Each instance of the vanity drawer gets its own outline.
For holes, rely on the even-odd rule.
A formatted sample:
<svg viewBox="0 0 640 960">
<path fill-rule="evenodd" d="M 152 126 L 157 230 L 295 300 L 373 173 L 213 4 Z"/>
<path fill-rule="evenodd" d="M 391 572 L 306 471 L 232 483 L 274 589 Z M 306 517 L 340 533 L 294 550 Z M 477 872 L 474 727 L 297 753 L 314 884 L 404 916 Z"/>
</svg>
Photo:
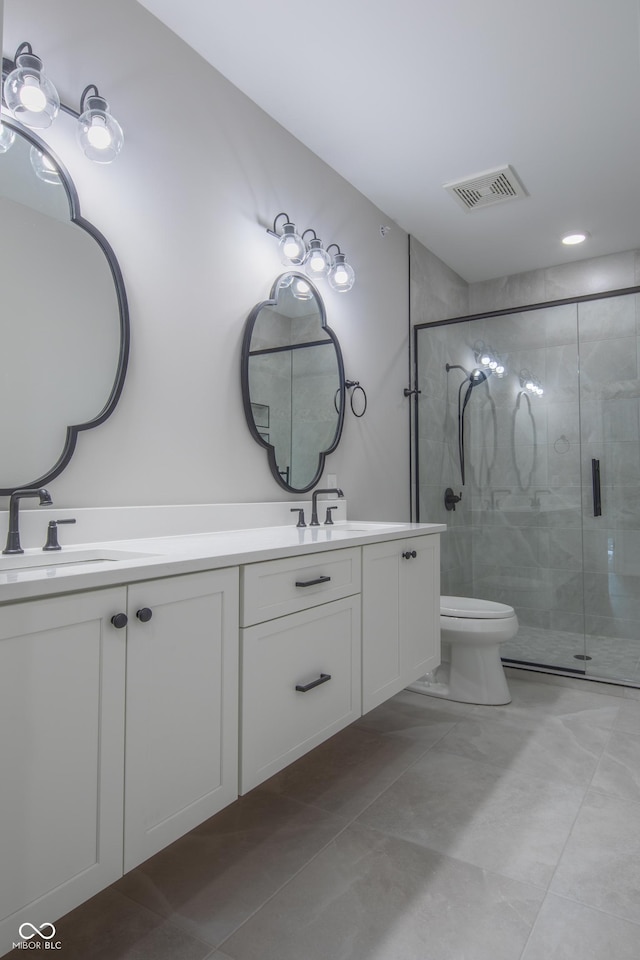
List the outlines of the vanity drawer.
<svg viewBox="0 0 640 960">
<path fill-rule="evenodd" d="M 246 565 L 243 569 L 241 584 L 241 626 L 248 626 L 286 615 L 361 592 L 361 552 L 359 548 L 349 548 Z"/>
<path fill-rule="evenodd" d="M 356 595 L 313 609 L 241 630 L 241 661 L 242 665 L 240 793 L 244 794 L 358 718 L 361 712 L 360 596 Z"/>
</svg>

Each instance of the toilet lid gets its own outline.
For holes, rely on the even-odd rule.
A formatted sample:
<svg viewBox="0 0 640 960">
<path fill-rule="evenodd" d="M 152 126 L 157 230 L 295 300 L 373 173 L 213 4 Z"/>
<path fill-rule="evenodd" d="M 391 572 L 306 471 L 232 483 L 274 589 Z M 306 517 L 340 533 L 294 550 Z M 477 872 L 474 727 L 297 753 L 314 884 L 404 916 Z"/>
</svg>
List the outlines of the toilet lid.
<svg viewBox="0 0 640 960">
<path fill-rule="evenodd" d="M 510 606 L 501 603 L 479 599 L 462 597 L 440 596 L 440 614 L 444 616 L 475 619 L 500 619 L 514 616 L 514 609 Z"/>
</svg>

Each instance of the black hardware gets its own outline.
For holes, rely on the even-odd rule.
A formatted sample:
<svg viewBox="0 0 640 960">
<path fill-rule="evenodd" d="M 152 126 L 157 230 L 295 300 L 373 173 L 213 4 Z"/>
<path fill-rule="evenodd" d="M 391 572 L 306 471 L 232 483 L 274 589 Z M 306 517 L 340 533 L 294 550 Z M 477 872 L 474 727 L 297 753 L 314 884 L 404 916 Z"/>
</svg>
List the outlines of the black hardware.
<svg viewBox="0 0 640 960">
<path fill-rule="evenodd" d="M 320 526 L 317 511 L 317 496 L 321 494 L 335 493 L 340 498 L 344 497 L 343 491 L 339 488 L 329 488 L 327 489 L 316 489 L 312 495 L 312 515 L 311 517 L 310 526 Z"/>
<path fill-rule="evenodd" d="M 413 550 L 409 551 L 403 551 L 402 556 L 405 560 L 406 559 L 416 558 L 417 554 L 416 550 Z"/>
<path fill-rule="evenodd" d="M 355 417 L 360 418 L 364 416 L 367 408 L 367 396 L 365 391 L 360 382 L 346 379 L 344 384 L 345 390 L 352 390 L 350 397 L 350 404 L 352 412 Z M 354 398 L 358 390 L 362 395 L 362 408 L 359 413 L 354 406 Z M 337 412 L 339 412 L 338 400 L 340 393 L 340 386 L 334 396 L 334 406 Z"/>
<path fill-rule="evenodd" d="M 306 684 L 297 684 L 295 687 L 296 691 L 301 692 L 307 692 L 315 687 L 327 682 L 331 679 L 331 675 L 321 673 L 319 678 Z"/>
<path fill-rule="evenodd" d="M 415 395 L 421 394 L 421 390 L 417 388 L 404 388 L 403 393 L 404 397 L 409 397 Z"/>
<path fill-rule="evenodd" d="M 298 527 L 306 527 L 304 512 L 304 508 L 291 508 L 290 512 L 298 512 L 298 521 L 296 525 Z"/>
<path fill-rule="evenodd" d="M 600 459 L 592 458 L 592 479 L 593 501 L 593 517 L 602 516 L 601 493 L 600 468 Z"/>
<path fill-rule="evenodd" d="M 323 583 L 329 582 L 332 578 L 329 576 L 322 575 L 317 578 L 307 581 L 296 581 L 295 584 L 298 587 L 307 587 Z"/>
<path fill-rule="evenodd" d="M 114 627 L 118 629 L 122 629 L 126 626 L 128 622 L 128 618 L 125 613 L 121 612 L 116 614 L 111 617 L 111 622 Z"/>
<path fill-rule="evenodd" d="M 76 519 L 74 518 L 50 521 L 48 525 L 46 542 L 42 549 L 45 551 L 57 551 L 61 549 L 57 536 L 57 528 L 58 524 L 76 524 Z"/>
<path fill-rule="evenodd" d="M 326 510 L 325 525 L 333 525 L 334 522 L 331 515 L 331 512 L 336 510 L 339 508 L 336 506 L 328 506 Z"/>
<path fill-rule="evenodd" d="M 152 617 L 152 610 L 147 607 L 143 607 L 136 612 L 136 616 L 138 620 L 144 623 L 148 622 Z"/>
<path fill-rule="evenodd" d="M 455 495 L 452 488 L 450 487 L 445 490 L 444 501 L 445 507 L 447 511 L 455 510 L 455 505 L 462 500 L 462 493 Z"/>
<path fill-rule="evenodd" d="M 23 554 L 24 552 L 20 544 L 19 525 L 19 507 L 21 498 L 30 498 L 39 497 L 39 506 L 48 505 L 52 505 L 53 502 L 49 493 L 44 487 L 38 489 L 24 488 L 13 490 L 10 495 L 8 532 L 6 545 L 3 554 Z"/>
</svg>

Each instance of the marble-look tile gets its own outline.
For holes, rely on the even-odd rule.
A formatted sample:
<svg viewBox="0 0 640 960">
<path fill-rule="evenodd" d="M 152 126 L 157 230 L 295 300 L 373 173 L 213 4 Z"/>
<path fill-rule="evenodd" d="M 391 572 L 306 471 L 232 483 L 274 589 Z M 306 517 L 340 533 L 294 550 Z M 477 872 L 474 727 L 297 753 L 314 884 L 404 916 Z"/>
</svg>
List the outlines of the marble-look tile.
<svg viewBox="0 0 640 960">
<path fill-rule="evenodd" d="M 625 733 L 619 730 L 614 730 L 598 765 L 592 784 L 593 789 L 614 796 L 640 802 L 640 734 Z"/>
<path fill-rule="evenodd" d="M 620 709 L 614 725 L 614 730 L 640 735 L 640 689 L 624 688 L 624 702 L 620 705 Z"/>
<path fill-rule="evenodd" d="M 496 706 L 488 707 L 476 705 L 473 709 L 474 715 L 488 717 L 501 715 L 527 721 L 552 717 L 576 720 L 584 723 L 609 729 L 614 725 L 621 705 L 620 698 L 611 696 L 594 694 L 589 691 L 560 687 L 549 684 L 536 685 L 526 680 L 515 680 L 509 684 L 513 702 L 506 706 Z"/>
<path fill-rule="evenodd" d="M 345 821 L 318 810 L 285 798 L 258 791 L 254 790 L 123 877 L 114 887 L 122 893 L 166 918 L 182 929 L 216 947 L 299 870 L 343 828 Z"/>
<path fill-rule="evenodd" d="M 580 341 L 593 340 L 610 340 L 614 338 L 636 336 L 636 317 L 637 297 L 633 294 L 625 296 L 612 297 L 589 301 L 585 301 L 578 304 L 578 328 Z"/>
<path fill-rule="evenodd" d="M 462 720 L 433 748 L 438 752 L 452 753 L 549 780 L 588 786 L 609 739 L 609 731 L 574 720 L 565 721 L 562 717 L 528 723 L 504 717 L 499 719 Z"/>
<path fill-rule="evenodd" d="M 430 750 L 359 817 L 359 823 L 424 846 L 435 851 L 524 882 L 546 885 L 552 876 L 584 794 L 584 789 L 569 783 L 548 781 L 520 772 L 436 750 Z"/>
<path fill-rule="evenodd" d="M 545 899 L 521 960 L 602 960 L 608 956 L 618 960 L 637 960 L 640 940 L 640 928 L 634 923 L 616 918 L 561 897 L 550 894 Z"/>
<path fill-rule="evenodd" d="M 522 681 L 525 672 L 527 682 L 545 683 L 554 686 L 562 686 L 579 691 L 583 693 L 589 692 L 622 698 L 624 694 L 624 688 L 613 683 L 602 683 L 592 680 L 560 675 L 554 675 L 527 669 L 512 667 L 505 667 L 506 677 Z M 618 719 L 613 726 L 617 726 Z"/>
<path fill-rule="evenodd" d="M 544 273 L 540 270 L 534 270 L 492 280 L 475 282 L 469 285 L 469 305 L 471 314 L 500 309 L 516 308 L 532 303 L 537 303 L 549 298 L 545 296 Z"/>
<path fill-rule="evenodd" d="M 222 945 L 225 952 L 239 960 L 414 960 L 419 957 L 440 960 L 467 957 L 477 960 L 518 960 L 544 895 L 541 890 L 444 857 L 410 843 L 353 825 L 332 843 L 283 890 Z"/>
<path fill-rule="evenodd" d="M 203 960 L 210 955 L 212 944 L 192 937 L 154 912 L 134 902 L 110 887 L 88 901 L 56 922 L 56 939 L 62 943 L 61 955 L 67 960 L 173 960 Z"/>
<path fill-rule="evenodd" d="M 635 285 L 635 254 L 632 250 L 625 252 L 558 265 L 544 270 L 544 283 L 545 293 L 542 300 L 553 300 L 623 289 Z"/>
<path fill-rule="evenodd" d="M 468 714 L 469 705 L 427 696 L 411 691 L 405 690 L 365 714 L 355 725 L 358 728 L 394 738 L 399 737 L 417 741 L 426 749 L 439 741 L 454 727 L 455 723 Z"/>
<path fill-rule="evenodd" d="M 351 725 L 262 784 L 258 789 L 267 793 L 281 795 L 335 814 L 347 820 L 356 816 L 367 806 L 452 726 L 448 724 L 436 724 L 424 729 L 424 738 L 404 739 L 386 737 L 356 724 Z"/>
<path fill-rule="evenodd" d="M 640 923 L 640 803 L 619 799 L 592 791 L 587 794 L 550 886 L 551 891 L 624 919 Z"/>
</svg>

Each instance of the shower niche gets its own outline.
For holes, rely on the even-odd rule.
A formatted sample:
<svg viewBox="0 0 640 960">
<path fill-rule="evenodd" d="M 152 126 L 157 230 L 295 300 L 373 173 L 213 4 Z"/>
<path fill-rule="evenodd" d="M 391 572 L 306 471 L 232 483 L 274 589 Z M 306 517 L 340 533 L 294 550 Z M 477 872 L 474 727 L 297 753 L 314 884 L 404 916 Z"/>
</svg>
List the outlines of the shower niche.
<svg viewBox="0 0 640 960">
<path fill-rule="evenodd" d="M 515 607 L 521 627 L 517 637 L 502 649 L 506 661 L 640 686 L 640 346 L 639 293 L 635 291 L 529 307 L 510 313 L 488 314 L 415 327 L 416 384 L 419 389 L 415 420 L 416 519 L 445 521 L 449 527 L 442 539 L 442 592 L 499 601 Z M 444 492 L 448 487 L 463 494 L 455 512 L 445 511 Z M 487 359 L 487 343 L 499 350 L 501 374 L 480 361 Z"/>
</svg>

